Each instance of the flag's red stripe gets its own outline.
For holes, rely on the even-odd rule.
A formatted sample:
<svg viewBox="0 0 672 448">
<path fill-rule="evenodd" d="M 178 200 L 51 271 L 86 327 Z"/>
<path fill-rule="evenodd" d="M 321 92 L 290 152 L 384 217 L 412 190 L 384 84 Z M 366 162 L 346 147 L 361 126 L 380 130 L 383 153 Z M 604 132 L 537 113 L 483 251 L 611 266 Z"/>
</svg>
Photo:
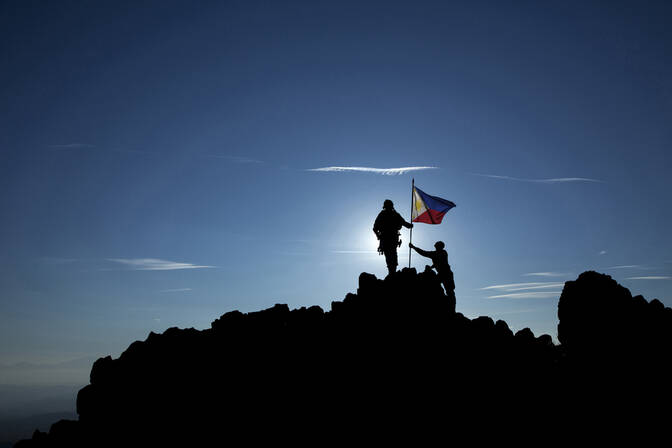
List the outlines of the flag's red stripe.
<svg viewBox="0 0 672 448">
<path fill-rule="evenodd" d="M 430 224 L 440 224 L 446 212 L 439 212 L 435 210 L 430 209 L 423 213 L 413 220 L 413 222 L 418 222 Z"/>
</svg>

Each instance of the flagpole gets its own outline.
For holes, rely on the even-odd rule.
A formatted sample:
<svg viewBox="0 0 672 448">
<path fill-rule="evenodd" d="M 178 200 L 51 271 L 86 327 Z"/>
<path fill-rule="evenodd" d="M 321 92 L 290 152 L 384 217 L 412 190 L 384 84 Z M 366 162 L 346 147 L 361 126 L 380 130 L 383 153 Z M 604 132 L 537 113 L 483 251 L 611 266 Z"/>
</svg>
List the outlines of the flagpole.
<svg viewBox="0 0 672 448">
<path fill-rule="evenodd" d="M 412 250 L 410 246 L 412 242 L 412 233 L 413 229 L 412 226 L 410 230 L 409 241 L 409 269 L 411 266 L 411 260 Z M 412 178 L 412 185 L 411 206 L 411 216 L 410 214 L 411 223 L 412 225 L 413 219 L 413 202 L 414 182 L 414 178 Z"/>
</svg>

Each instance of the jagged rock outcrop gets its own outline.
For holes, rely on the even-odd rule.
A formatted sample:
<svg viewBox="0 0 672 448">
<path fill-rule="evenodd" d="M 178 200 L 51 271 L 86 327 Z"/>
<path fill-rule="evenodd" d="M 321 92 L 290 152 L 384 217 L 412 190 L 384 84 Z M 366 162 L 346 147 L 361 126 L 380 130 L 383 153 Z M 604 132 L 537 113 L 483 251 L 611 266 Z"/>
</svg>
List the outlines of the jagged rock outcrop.
<svg viewBox="0 0 672 448">
<path fill-rule="evenodd" d="M 456 437 L 480 428 L 480 438 L 501 435 L 525 422 L 527 435 L 557 430 L 557 425 L 567 426 L 572 419 L 563 410 L 579 401 L 588 388 L 579 373 L 595 349 L 609 351 L 610 338 L 625 345 L 629 316 L 650 330 L 634 339 L 640 344 L 659 339 L 656 350 L 669 345 L 669 309 L 632 297 L 609 277 L 589 272 L 566 284 L 559 305 L 561 347 L 553 344 L 550 335 L 535 336 L 528 328 L 514 334 L 505 322 L 483 317 L 471 320 L 454 311 L 432 270 L 417 274 L 414 269 L 406 269 L 383 281 L 370 274 L 360 274 L 358 293 L 346 295 L 345 300 L 333 303 L 327 313 L 317 306 L 292 310 L 280 304 L 266 310 L 245 314 L 235 311 L 223 315 L 206 330 L 172 328 L 132 344 L 118 359 L 102 358 L 94 363 L 89 384 L 77 396 L 78 421 L 61 421 L 54 425 L 48 435 L 37 433 L 32 440 L 20 442 L 16 447 L 47 446 L 162 446 L 179 444 L 193 446 L 215 439 L 224 444 L 243 439 L 248 443 L 310 443 L 314 445 L 366 436 L 381 441 L 402 433 Z M 633 342 L 625 355 L 662 356 L 653 350 L 637 351 Z"/>
<path fill-rule="evenodd" d="M 653 374 L 660 369 L 664 369 L 672 349 L 672 309 L 664 307 L 660 301 L 655 299 L 648 303 L 641 295 L 633 297 L 629 290 L 620 285 L 609 276 L 592 271 L 582 273 L 575 281 L 566 282 L 558 306 L 558 339 L 569 354 L 584 366 L 614 368 L 627 368 L 629 363 L 637 363 L 637 370 Z M 621 361 L 628 361 L 624 366 Z"/>
</svg>

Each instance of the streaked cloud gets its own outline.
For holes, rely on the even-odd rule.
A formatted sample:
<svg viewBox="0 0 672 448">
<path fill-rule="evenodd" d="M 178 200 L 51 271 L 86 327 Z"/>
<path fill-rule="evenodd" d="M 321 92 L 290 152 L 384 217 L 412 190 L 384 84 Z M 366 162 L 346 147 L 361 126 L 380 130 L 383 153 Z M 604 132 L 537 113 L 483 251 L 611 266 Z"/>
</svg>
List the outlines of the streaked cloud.
<svg viewBox="0 0 672 448">
<path fill-rule="evenodd" d="M 410 172 L 423 170 L 438 169 L 438 167 L 426 166 L 416 166 L 392 168 L 384 168 L 362 167 L 352 166 L 348 167 L 344 166 L 330 166 L 326 167 L 309 169 L 306 171 L 329 172 L 361 172 L 385 175 L 401 175 Z"/>
<path fill-rule="evenodd" d="M 576 177 L 548 178 L 532 179 L 534 178 L 520 178 L 508 176 L 497 175 L 477 173 L 471 173 L 472 175 L 496 179 L 503 180 L 522 182 L 539 183 L 549 184 L 564 183 L 581 182 L 594 183 L 604 183 L 604 181 L 599 180 L 590 178 Z"/>
<path fill-rule="evenodd" d="M 672 279 L 672 277 L 668 276 L 637 276 L 633 277 L 629 277 L 625 279 L 632 280 L 667 280 Z"/>
<path fill-rule="evenodd" d="M 608 253 L 607 250 L 601 250 L 598 255 L 604 255 Z"/>
<path fill-rule="evenodd" d="M 137 149 L 121 148 L 114 148 L 110 151 L 121 153 L 130 154 L 144 154 L 142 155 L 149 154 L 154 155 L 159 154 L 159 153 L 155 151 L 141 150 Z"/>
<path fill-rule="evenodd" d="M 512 293 L 488 296 L 489 299 L 540 299 L 554 298 L 558 297 L 561 293 L 561 291 L 536 291 L 534 292 Z"/>
<path fill-rule="evenodd" d="M 260 164 L 265 162 L 260 160 L 247 157 L 236 156 L 226 155 L 210 155 L 206 157 L 208 157 L 227 160 L 231 162 L 243 164 Z"/>
<path fill-rule="evenodd" d="M 185 292 L 192 291 L 192 288 L 177 288 L 173 289 L 169 289 L 158 291 L 161 293 L 166 293 Z"/>
<path fill-rule="evenodd" d="M 644 266 L 640 265 L 619 265 L 617 266 L 613 266 L 605 268 L 606 269 L 646 269 Z"/>
<path fill-rule="evenodd" d="M 88 356 L 56 362 L 31 362 L 25 361 L 9 364 L 0 364 L 0 369 L 42 369 L 46 370 L 51 369 L 61 369 L 84 368 L 90 368 L 91 364 L 97 359 L 95 356 Z"/>
<path fill-rule="evenodd" d="M 133 270 L 153 270 L 157 271 L 189 269 L 213 268 L 216 266 L 198 265 L 190 263 L 184 263 L 158 259 L 148 258 L 133 259 L 109 258 L 107 260 L 124 265 Z"/>
<path fill-rule="evenodd" d="M 522 291 L 544 289 L 563 287 L 565 282 L 528 282 L 526 283 L 517 283 L 494 285 L 488 286 L 480 289 L 483 290 L 498 290 L 507 292 Z"/>
<path fill-rule="evenodd" d="M 526 313 L 539 312 L 542 308 L 526 308 L 528 309 L 512 310 L 501 311 L 494 313 L 492 313 L 492 317 L 503 315 L 519 314 Z"/>
<path fill-rule="evenodd" d="M 496 294 L 486 297 L 490 299 L 539 299 L 554 298 L 558 297 L 561 293 L 560 289 L 564 286 L 564 282 L 529 282 L 525 283 L 518 283 L 491 285 L 480 289 L 490 291 Z M 545 291 L 548 289 L 553 289 L 553 291 Z"/>
<path fill-rule="evenodd" d="M 377 254 L 377 251 L 373 250 L 334 250 L 330 252 L 336 254 Z"/>
<path fill-rule="evenodd" d="M 527 276 L 546 277 L 565 277 L 571 275 L 570 273 L 552 272 L 534 272 L 530 273 L 526 273 L 521 275 L 523 276 Z"/>
</svg>

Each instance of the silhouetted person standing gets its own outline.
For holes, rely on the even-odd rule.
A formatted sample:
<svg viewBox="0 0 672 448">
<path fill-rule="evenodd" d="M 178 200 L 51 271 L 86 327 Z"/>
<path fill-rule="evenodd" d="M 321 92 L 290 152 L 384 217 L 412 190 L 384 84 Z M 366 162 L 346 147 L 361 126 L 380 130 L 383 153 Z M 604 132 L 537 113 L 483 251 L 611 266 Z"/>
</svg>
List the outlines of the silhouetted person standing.
<svg viewBox="0 0 672 448">
<path fill-rule="evenodd" d="M 387 265 L 389 274 L 395 273 L 398 264 L 397 253 L 397 248 L 401 245 L 400 234 L 399 232 L 402 226 L 411 229 L 414 224 L 406 222 L 394 208 L 391 199 L 384 200 L 383 209 L 376 218 L 373 228 L 373 230 L 380 242 L 378 252 L 385 255 Z"/>
<path fill-rule="evenodd" d="M 434 246 L 436 250 L 434 251 L 425 251 L 409 243 L 409 247 L 415 250 L 419 254 L 432 260 L 433 264 L 432 268 L 436 269 L 439 277 L 444 287 L 446 294 L 451 301 L 454 309 L 455 307 L 456 300 L 454 292 L 455 286 L 453 273 L 448 262 L 448 255 L 445 249 L 445 244 L 441 241 L 437 241 Z"/>
</svg>

